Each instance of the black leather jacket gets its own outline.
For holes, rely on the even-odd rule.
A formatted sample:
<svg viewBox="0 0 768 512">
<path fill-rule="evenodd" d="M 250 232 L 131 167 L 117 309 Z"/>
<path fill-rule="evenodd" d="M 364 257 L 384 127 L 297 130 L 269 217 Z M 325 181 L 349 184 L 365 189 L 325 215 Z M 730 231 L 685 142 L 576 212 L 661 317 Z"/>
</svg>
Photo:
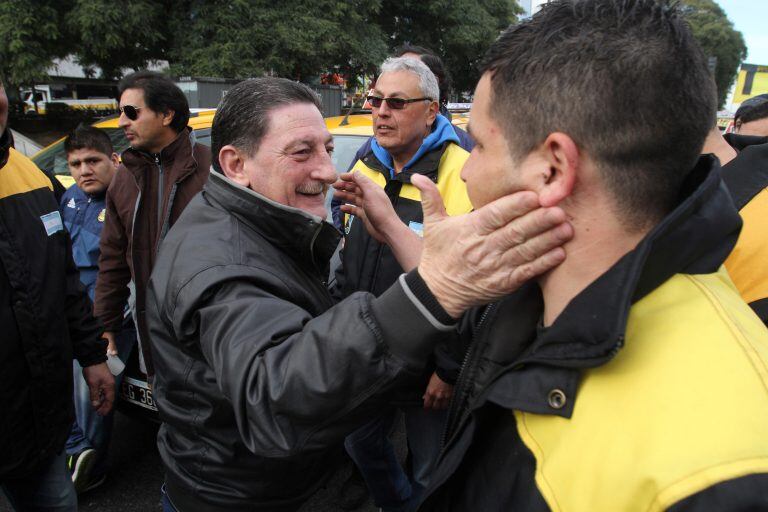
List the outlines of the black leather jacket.
<svg viewBox="0 0 768 512">
<path fill-rule="evenodd" d="M 169 497 L 180 511 L 294 510 L 304 502 L 331 471 L 334 454 L 340 449 L 342 440 L 387 400 L 391 390 L 417 377 L 442 333 L 406 295 L 407 284 L 398 282 L 378 298 L 358 292 L 335 306 L 324 284 L 329 260 L 340 238 L 333 225 L 301 211 L 271 201 L 212 172 L 203 191 L 193 199 L 162 244 L 149 286 L 147 311 L 156 366 L 155 394 L 163 423 L 157 441 L 165 465 Z"/>
</svg>

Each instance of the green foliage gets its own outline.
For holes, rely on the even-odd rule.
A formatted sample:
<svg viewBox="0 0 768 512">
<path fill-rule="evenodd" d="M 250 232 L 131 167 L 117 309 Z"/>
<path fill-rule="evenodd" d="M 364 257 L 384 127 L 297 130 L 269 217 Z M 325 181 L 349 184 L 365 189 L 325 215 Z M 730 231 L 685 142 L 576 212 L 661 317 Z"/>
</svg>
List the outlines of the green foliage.
<svg viewBox="0 0 768 512">
<path fill-rule="evenodd" d="M 73 41 L 78 41 L 71 49 L 77 55 L 79 63 L 87 67 L 100 66 L 103 78 L 120 78 L 122 67 L 137 69 L 146 67 L 148 61 L 162 58 L 165 39 L 165 23 L 166 13 L 162 2 L 150 0 L 124 0 L 120 2 L 109 0 L 75 0 L 75 4 L 66 17 L 66 27 Z"/>
<path fill-rule="evenodd" d="M 60 28 L 64 9 L 69 7 L 69 2 L 54 0 L 1 0 L 0 5 L 0 46 L 2 53 L 0 60 L 0 77 L 6 85 L 16 87 L 45 79 L 47 70 L 55 57 L 68 53 L 63 45 L 63 34 Z"/>
<path fill-rule="evenodd" d="M 522 11 L 514 0 L 384 0 L 382 10 L 387 15 L 379 18 L 380 23 L 392 42 L 391 46 L 395 47 L 406 42 L 430 48 L 443 58 L 452 76 L 455 91 L 472 91 L 479 78 L 477 67 L 478 62 L 502 30 L 515 21 Z"/>
<path fill-rule="evenodd" d="M 169 55 L 174 74 L 239 78 L 252 77 L 266 73 L 298 79 L 307 79 L 320 72 L 338 69 L 353 74 L 367 71 L 385 56 L 386 48 L 382 31 L 367 17 L 378 13 L 379 2 L 323 0 L 285 0 L 278 3 L 261 0 L 234 0 L 225 5 L 215 2 L 178 2 L 186 8 L 174 9 L 179 15 L 173 20 L 173 32 L 177 35 Z"/>
<path fill-rule="evenodd" d="M 4 49 L 0 73 L 9 83 L 21 84 L 44 79 L 46 69 L 54 58 L 73 54 L 85 69 L 102 68 L 102 78 L 120 78 L 123 68 L 143 68 L 151 60 L 168 59 L 172 74 L 240 78 L 270 74 L 308 81 L 325 72 L 341 72 L 352 78 L 374 71 L 390 51 L 405 42 L 426 46 L 443 56 L 458 91 L 471 91 L 478 77 L 475 65 L 502 29 L 514 21 L 520 10 L 515 0 L 283 0 L 276 2 L 268 0 L 123 0 L 0 0 L 0 43 Z"/>
<path fill-rule="evenodd" d="M 729 90 L 736 77 L 741 62 L 746 58 L 747 50 L 742 34 L 734 28 L 719 5 L 713 0 L 683 0 L 686 5 L 687 19 L 694 35 L 707 56 L 716 58 L 715 76 L 718 92 L 718 100 L 719 108 L 723 107 Z"/>
</svg>

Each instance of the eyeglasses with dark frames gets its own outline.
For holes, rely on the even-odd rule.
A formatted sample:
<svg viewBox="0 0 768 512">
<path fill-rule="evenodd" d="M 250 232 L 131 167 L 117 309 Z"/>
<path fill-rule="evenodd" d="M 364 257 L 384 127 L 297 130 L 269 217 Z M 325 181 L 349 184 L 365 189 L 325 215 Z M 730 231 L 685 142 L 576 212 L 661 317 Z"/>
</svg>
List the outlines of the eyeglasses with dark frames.
<svg viewBox="0 0 768 512">
<path fill-rule="evenodd" d="M 371 95 L 367 96 L 367 100 L 373 108 L 380 108 L 383 102 L 386 102 L 389 108 L 396 110 L 404 109 L 407 104 L 423 101 L 433 101 L 432 98 L 426 97 L 408 99 L 395 97 L 382 98 L 378 96 Z"/>
</svg>

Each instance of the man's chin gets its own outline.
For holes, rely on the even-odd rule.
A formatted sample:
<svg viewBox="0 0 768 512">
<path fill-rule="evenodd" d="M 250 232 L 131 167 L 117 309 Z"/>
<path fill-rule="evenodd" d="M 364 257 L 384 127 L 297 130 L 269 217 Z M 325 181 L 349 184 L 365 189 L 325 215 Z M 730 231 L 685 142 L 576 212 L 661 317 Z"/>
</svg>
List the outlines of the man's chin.
<svg viewBox="0 0 768 512">
<path fill-rule="evenodd" d="M 305 212 L 315 216 L 320 217 L 325 220 L 327 216 L 327 212 L 325 208 L 325 204 L 324 195 L 319 195 L 320 199 L 316 199 L 306 196 L 299 196 L 302 198 L 293 206 Z"/>
</svg>

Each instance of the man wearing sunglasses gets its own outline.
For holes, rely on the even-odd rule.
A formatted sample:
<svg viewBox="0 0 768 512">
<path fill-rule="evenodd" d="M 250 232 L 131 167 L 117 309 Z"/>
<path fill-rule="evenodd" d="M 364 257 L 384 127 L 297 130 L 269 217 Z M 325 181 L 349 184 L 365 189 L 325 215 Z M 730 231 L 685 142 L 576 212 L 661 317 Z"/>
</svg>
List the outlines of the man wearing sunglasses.
<svg viewBox="0 0 768 512">
<path fill-rule="evenodd" d="M 380 76 L 368 97 L 372 110 L 374 137 L 368 150 L 352 167 L 373 180 L 384 189 L 401 221 L 415 232 L 421 234 L 423 221 L 420 195 L 411 183 L 411 177 L 418 174 L 427 176 L 436 184 L 446 202 L 447 214 L 454 215 L 471 212 L 471 205 L 459 172 L 470 154 L 462 146 L 451 123 L 439 111 L 439 87 L 434 74 L 420 59 L 412 57 L 389 58 L 382 64 Z M 347 438 L 345 446 L 360 470 L 376 505 L 386 510 L 411 510 L 425 487 L 433 464 L 438 454 L 446 409 L 451 396 L 462 353 L 452 354 L 447 342 L 438 348 L 419 382 L 392 399 L 391 405 L 377 417 Z M 336 274 L 335 295 L 340 299 L 359 291 L 366 291 L 378 296 L 395 282 L 403 269 L 388 246 L 372 238 L 362 223 L 349 215 L 345 220 L 346 237 L 341 265 Z M 400 465 L 388 436 L 399 410 L 403 410 L 411 457 L 409 476 Z"/>
<path fill-rule="evenodd" d="M 141 71 L 124 77 L 119 86 L 121 113 L 118 125 L 123 129 L 131 147 L 122 154 L 122 164 L 107 192 L 105 221 L 100 244 L 101 253 L 95 295 L 95 313 L 107 330 L 106 335 L 112 345 L 123 324 L 124 308 L 129 296 L 129 282 L 136 286 L 132 310 L 147 374 L 151 377 L 153 372 L 144 312 L 145 292 L 159 244 L 194 195 L 201 190 L 207 178 L 211 160 L 209 147 L 195 143 L 191 129 L 187 127 L 189 109 L 186 97 L 170 78 L 155 72 Z"/>
</svg>

